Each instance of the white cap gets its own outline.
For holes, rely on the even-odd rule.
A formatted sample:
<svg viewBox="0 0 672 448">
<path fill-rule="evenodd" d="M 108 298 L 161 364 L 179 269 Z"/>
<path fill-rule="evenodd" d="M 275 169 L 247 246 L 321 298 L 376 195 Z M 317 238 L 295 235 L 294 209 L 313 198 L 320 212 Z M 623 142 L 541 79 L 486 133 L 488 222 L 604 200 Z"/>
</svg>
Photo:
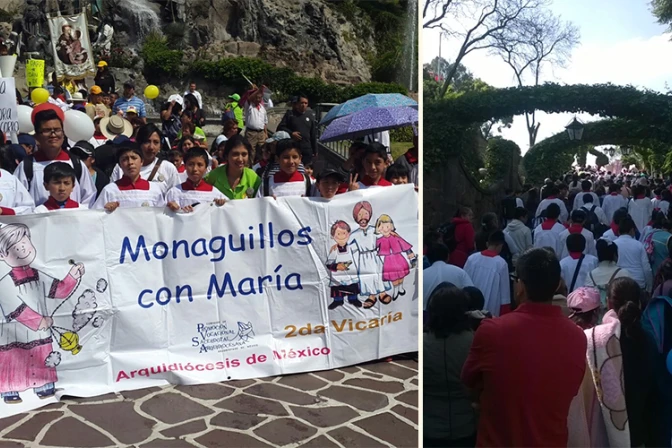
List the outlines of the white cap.
<svg viewBox="0 0 672 448">
<path fill-rule="evenodd" d="M 167 100 L 169 103 L 174 101 L 179 104 L 183 106 L 183 100 L 182 96 L 175 94 L 171 95 Z"/>
</svg>

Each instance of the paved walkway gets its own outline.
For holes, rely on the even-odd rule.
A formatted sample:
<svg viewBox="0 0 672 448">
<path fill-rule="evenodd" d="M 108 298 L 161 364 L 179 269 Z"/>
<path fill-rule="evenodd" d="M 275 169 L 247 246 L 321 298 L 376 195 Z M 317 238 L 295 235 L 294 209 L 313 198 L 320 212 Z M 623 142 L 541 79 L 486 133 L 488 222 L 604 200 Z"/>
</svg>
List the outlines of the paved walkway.
<svg viewBox="0 0 672 448">
<path fill-rule="evenodd" d="M 0 447 L 97 447 L 120 446 L 173 448 L 194 447 L 308 447 L 320 448 L 341 447 L 415 447 L 418 443 L 418 366 L 416 361 L 400 355 L 389 362 L 376 362 L 336 370 L 196 386 L 174 386 L 131 391 L 85 399 L 71 398 L 35 411 L 0 420 Z"/>
</svg>

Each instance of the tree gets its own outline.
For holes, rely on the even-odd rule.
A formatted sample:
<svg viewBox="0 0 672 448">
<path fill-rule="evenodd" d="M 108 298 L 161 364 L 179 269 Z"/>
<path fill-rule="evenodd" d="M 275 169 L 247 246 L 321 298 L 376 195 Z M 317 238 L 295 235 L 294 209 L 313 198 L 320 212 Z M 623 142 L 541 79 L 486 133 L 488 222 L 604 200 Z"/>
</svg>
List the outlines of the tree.
<svg viewBox="0 0 672 448">
<path fill-rule="evenodd" d="M 429 75 L 430 72 L 443 78 L 444 78 L 448 72 L 451 65 L 450 62 L 443 58 L 444 57 L 437 56 L 429 63 L 423 64 L 423 79 L 434 79 L 434 77 Z M 466 66 L 463 71 L 467 72 Z"/>
<path fill-rule="evenodd" d="M 452 82 L 456 72 L 463 59 L 469 54 L 474 51 L 492 48 L 495 42 L 494 36 L 517 23 L 529 11 L 534 11 L 547 4 L 548 0 L 474 0 L 467 2 L 451 0 L 426 0 L 425 7 L 423 11 L 424 22 L 423 27 L 429 29 L 440 29 L 450 37 L 461 39 L 462 43 L 454 60 L 454 64 L 447 73 L 438 97 L 442 99 Z M 468 20 L 472 22 L 465 25 Z"/>
<path fill-rule="evenodd" d="M 652 11 L 654 15 L 658 20 L 659 24 L 670 25 L 672 22 L 672 0 L 651 0 Z"/>
<path fill-rule="evenodd" d="M 571 56 L 571 51 L 579 42 L 579 29 L 570 22 L 563 22 L 550 11 L 526 11 L 515 24 L 498 32 L 493 35 L 494 42 L 491 52 L 500 56 L 513 70 L 518 86 L 523 87 L 529 80 L 535 87 L 539 85 L 542 73 L 547 64 L 556 67 L 565 67 Z M 536 119 L 536 111 L 525 113 L 526 123 L 529 136 L 529 148 L 535 145 L 540 124 Z"/>
</svg>

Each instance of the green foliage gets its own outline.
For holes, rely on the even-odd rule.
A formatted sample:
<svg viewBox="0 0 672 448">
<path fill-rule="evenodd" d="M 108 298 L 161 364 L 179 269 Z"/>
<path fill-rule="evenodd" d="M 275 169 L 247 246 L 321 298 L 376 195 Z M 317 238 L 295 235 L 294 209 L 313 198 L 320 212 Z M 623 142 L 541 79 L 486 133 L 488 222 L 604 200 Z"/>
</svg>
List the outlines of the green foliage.
<svg viewBox="0 0 672 448">
<path fill-rule="evenodd" d="M 652 0 L 651 3 L 653 13 L 661 24 L 670 24 L 672 21 L 672 0 Z"/>
<path fill-rule="evenodd" d="M 414 136 L 413 127 L 404 127 L 400 128 L 394 129 L 390 131 L 390 138 L 392 142 L 412 142 Z"/>
<path fill-rule="evenodd" d="M 232 86 L 237 90 L 243 91 L 248 88 L 248 84 L 243 75 L 259 85 L 267 85 L 275 94 L 275 98 L 281 101 L 300 92 L 305 93 L 313 103 L 322 102 L 339 103 L 369 93 L 398 93 L 407 94 L 407 90 L 402 85 L 373 82 L 347 86 L 343 87 L 325 82 L 320 78 L 298 77 L 290 68 L 278 68 L 260 59 L 252 58 L 236 57 L 238 58 L 227 58 L 216 61 L 197 60 L 188 68 L 191 74 L 211 81 Z"/>
<path fill-rule="evenodd" d="M 109 60 L 107 61 L 110 67 L 121 68 L 135 68 L 140 61 L 140 58 L 137 56 L 128 48 L 120 46 L 118 42 L 113 39 L 111 47 L 110 56 Z"/>
<path fill-rule="evenodd" d="M 519 146 L 515 142 L 498 137 L 488 140 L 485 156 L 485 167 L 487 170 L 486 181 L 493 184 L 507 179 L 507 176 L 512 176 L 512 170 L 516 169 L 515 165 L 520 157 L 521 153 Z"/>
<path fill-rule="evenodd" d="M 182 51 L 171 49 L 168 43 L 168 39 L 164 36 L 158 33 L 152 33 L 146 37 L 141 51 L 141 55 L 145 64 L 145 74 L 150 82 L 159 80 L 164 76 L 173 76 L 180 75 L 182 68 Z"/>
</svg>

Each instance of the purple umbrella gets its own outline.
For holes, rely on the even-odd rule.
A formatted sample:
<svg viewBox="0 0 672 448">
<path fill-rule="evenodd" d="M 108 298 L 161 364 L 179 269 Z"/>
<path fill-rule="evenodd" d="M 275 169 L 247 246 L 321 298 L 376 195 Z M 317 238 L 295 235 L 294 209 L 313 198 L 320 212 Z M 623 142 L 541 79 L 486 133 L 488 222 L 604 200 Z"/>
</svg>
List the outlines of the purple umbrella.
<svg viewBox="0 0 672 448">
<path fill-rule="evenodd" d="M 321 142 L 328 142 L 342 140 L 352 140 L 376 133 L 392 129 L 409 126 L 416 125 L 418 121 L 418 111 L 411 107 L 376 107 L 363 110 L 347 116 L 336 119 L 325 129 L 320 139 Z"/>
</svg>

